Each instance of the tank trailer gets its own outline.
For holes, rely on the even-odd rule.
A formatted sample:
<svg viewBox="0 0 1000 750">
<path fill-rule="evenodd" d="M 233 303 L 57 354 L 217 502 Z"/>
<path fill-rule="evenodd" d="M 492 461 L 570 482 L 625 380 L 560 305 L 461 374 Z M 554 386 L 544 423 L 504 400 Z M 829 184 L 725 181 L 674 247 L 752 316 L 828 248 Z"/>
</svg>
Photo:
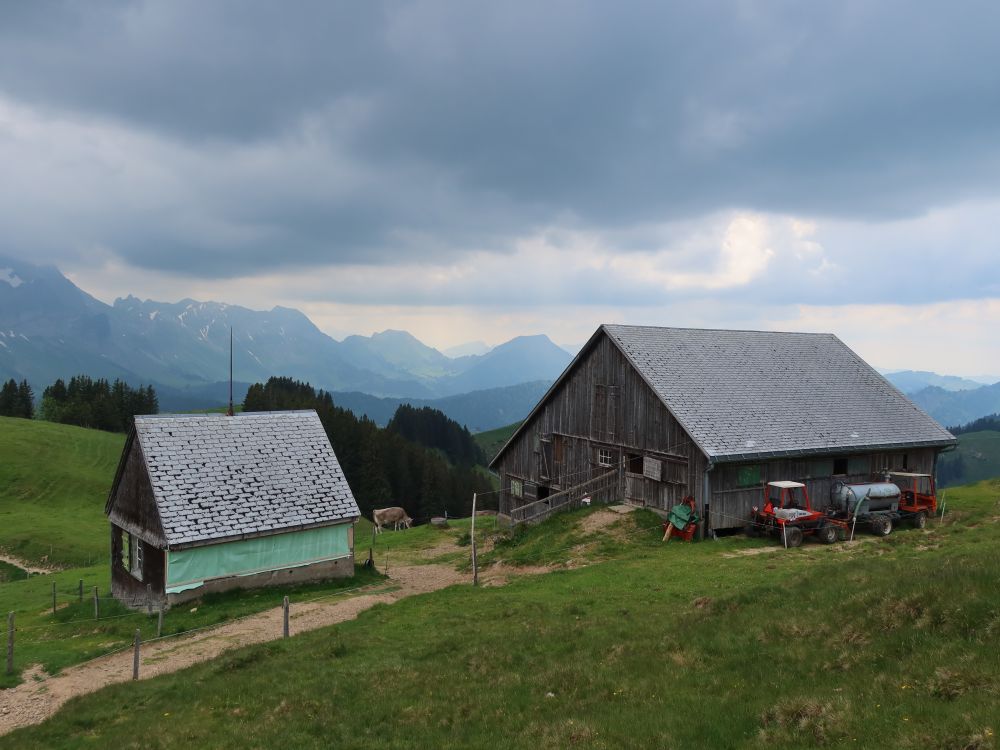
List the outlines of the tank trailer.
<svg viewBox="0 0 1000 750">
<path fill-rule="evenodd" d="M 746 530 L 748 536 L 766 535 L 776 537 L 787 547 L 798 547 L 808 535 L 828 544 L 853 536 L 858 526 L 868 529 L 877 536 L 888 536 L 899 522 L 908 522 L 918 528 L 925 528 L 928 516 L 935 513 L 937 506 L 934 480 L 931 475 L 905 472 L 888 472 L 884 481 L 861 483 L 838 482 L 832 487 L 829 503 L 822 511 L 813 507 L 805 483 L 790 481 L 772 481 L 765 485 L 762 506 L 754 506 Z"/>
</svg>

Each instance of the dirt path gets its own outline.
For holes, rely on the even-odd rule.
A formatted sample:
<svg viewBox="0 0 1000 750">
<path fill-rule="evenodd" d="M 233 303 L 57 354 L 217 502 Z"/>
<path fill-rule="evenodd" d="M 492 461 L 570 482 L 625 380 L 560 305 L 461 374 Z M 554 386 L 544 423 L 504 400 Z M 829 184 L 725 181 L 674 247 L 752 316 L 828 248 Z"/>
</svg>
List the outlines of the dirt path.
<svg viewBox="0 0 1000 750">
<path fill-rule="evenodd" d="M 25 673 L 25 682 L 16 687 L 0 691 L 0 736 L 23 726 L 40 723 L 53 714 L 70 698 L 92 692 L 108 685 L 131 680 L 133 654 L 131 648 L 66 670 L 56 676 L 47 676 L 37 664 Z M 278 639 L 282 634 L 282 611 L 279 607 L 210 630 L 149 643 L 141 648 L 140 680 L 179 670 L 196 663 L 211 659 L 232 648 Z M 290 614 L 291 635 L 349 620 L 378 603 L 391 603 L 407 597 L 437 590 L 455 584 L 469 581 L 469 577 L 441 564 L 390 568 L 390 582 L 400 588 L 390 592 L 366 594 L 345 598 L 299 604 L 292 603 Z"/>
</svg>

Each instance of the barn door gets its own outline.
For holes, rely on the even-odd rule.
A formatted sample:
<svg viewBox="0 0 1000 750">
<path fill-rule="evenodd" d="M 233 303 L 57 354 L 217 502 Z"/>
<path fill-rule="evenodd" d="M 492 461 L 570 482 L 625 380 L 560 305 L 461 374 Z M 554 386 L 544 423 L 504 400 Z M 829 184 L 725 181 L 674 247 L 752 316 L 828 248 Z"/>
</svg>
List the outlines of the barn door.
<svg viewBox="0 0 1000 750">
<path fill-rule="evenodd" d="M 555 475 L 553 465 L 553 440 L 551 435 L 541 438 L 541 444 L 539 473 L 542 478 L 553 480 Z"/>
<path fill-rule="evenodd" d="M 640 475 L 626 473 L 625 478 L 625 500 L 630 503 L 644 505 L 643 488 L 644 490 L 644 478 Z"/>
</svg>

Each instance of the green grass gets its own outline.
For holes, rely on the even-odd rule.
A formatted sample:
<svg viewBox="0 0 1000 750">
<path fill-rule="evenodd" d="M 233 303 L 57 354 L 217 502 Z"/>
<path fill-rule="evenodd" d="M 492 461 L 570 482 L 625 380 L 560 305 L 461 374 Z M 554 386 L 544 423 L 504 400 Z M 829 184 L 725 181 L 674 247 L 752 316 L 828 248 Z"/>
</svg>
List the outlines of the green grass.
<svg viewBox="0 0 1000 750">
<path fill-rule="evenodd" d="M 647 510 L 635 510 L 607 527 L 588 532 L 581 528 L 580 521 L 601 508 L 578 509 L 555 515 L 545 523 L 532 527 L 521 526 L 510 536 L 501 537 L 492 551 L 483 555 L 481 559 L 484 565 L 499 562 L 516 566 L 550 566 L 571 565 L 582 560 L 598 561 L 621 555 L 627 551 L 647 550 L 658 545 L 662 537 L 662 519 Z"/>
<path fill-rule="evenodd" d="M 109 572 L 105 566 L 94 566 L 89 568 L 79 568 L 0 585 L 0 614 L 15 613 L 16 628 L 15 675 L 0 674 L 0 687 L 9 687 L 20 682 L 20 674 L 28 665 L 40 663 L 49 674 L 64 668 L 128 646 L 137 628 L 141 630 L 143 641 L 156 636 L 157 618 L 142 612 L 132 612 L 109 596 Z M 163 634 L 168 635 L 221 623 L 279 606 L 286 594 L 293 603 L 382 582 L 385 578 L 377 572 L 357 566 L 354 577 L 317 583 L 210 594 L 174 608 L 165 613 Z M 94 619 L 93 587 L 98 586 L 100 619 Z M 52 583 L 56 582 L 56 612 L 52 610 Z M 79 580 L 84 582 L 84 600 L 79 599 Z"/>
<path fill-rule="evenodd" d="M 12 581 L 25 579 L 28 575 L 26 571 L 16 566 L 0 560 L 0 583 L 4 583 Z"/>
<path fill-rule="evenodd" d="M 656 544 L 657 531 L 636 523 L 635 534 L 620 540 L 614 558 L 588 567 L 526 577 L 502 588 L 461 586 L 371 609 L 352 621 L 280 642 L 237 650 L 221 658 L 157 679 L 112 687 L 72 701 L 45 724 L 0 738 L 0 746 L 23 748 L 95 746 L 194 747 L 490 747 L 494 748 L 635 747 L 802 748 L 816 746 L 884 748 L 993 748 L 1000 709 L 1000 522 L 1000 483 L 949 489 L 947 522 L 850 546 L 807 544 L 798 549 L 739 555 L 769 543 L 735 537 L 698 544 Z M 546 545 L 579 541 L 561 519 L 528 531 L 511 546 L 540 553 Z"/>
<path fill-rule="evenodd" d="M 108 555 L 107 524 L 103 511 L 124 442 L 124 435 L 40 421 L 0 417 L 0 546 L 15 555 L 33 562 L 45 561 L 59 565 L 85 565 L 95 563 Z"/>
<path fill-rule="evenodd" d="M 491 461 L 519 427 L 523 422 L 518 422 L 513 424 L 487 431 L 474 434 L 473 437 L 486 456 L 487 462 Z"/>
<path fill-rule="evenodd" d="M 381 571 L 387 562 L 390 567 L 395 564 L 429 564 L 454 563 L 466 559 L 469 555 L 468 550 L 458 549 L 458 541 L 464 535 L 468 535 L 471 528 L 471 518 L 461 519 L 450 519 L 447 527 L 442 528 L 426 524 L 399 531 L 385 530 L 374 537 L 374 558 Z M 372 523 L 363 516 L 355 525 L 355 558 L 359 563 L 367 559 L 369 548 L 372 544 Z M 496 517 L 482 516 L 476 519 L 477 540 L 481 545 L 496 529 Z M 445 548 L 435 553 L 430 552 L 436 548 Z"/>
</svg>

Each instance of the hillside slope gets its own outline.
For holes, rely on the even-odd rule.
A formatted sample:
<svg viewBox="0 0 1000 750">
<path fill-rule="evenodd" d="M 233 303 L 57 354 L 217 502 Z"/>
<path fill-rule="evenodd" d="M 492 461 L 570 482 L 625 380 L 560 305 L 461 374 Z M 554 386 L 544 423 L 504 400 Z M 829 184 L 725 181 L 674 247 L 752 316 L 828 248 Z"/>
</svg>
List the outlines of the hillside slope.
<svg viewBox="0 0 1000 750">
<path fill-rule="evenodd" d="M 130 746 L 137 738 L 154 747 L 450 748 L 679 747 L 797 748 L 819 746 L 992 748 L 1000 699 L 1000 650 L 995 648 L 1000 577 L 1000 484 L 955 489 L 947 523 L 832 547 L 814 544 L 790 551 L 765 542 L 733 538 L 693 545 L 659 543 L 659 525 L 608 528 L 608 534 L 636 539 L 614 561 L 519 579 L 503 588 L 459 586 L 369 610 L 353 621 L 278 642 L 233 651 L 217 660 L 169 676 L 112 687 L 71 702 L 49 722 L 0 739 L 1 747 Z M 562 553 L 568 564 L 586 554 L 586 510 Z M 544 523 L 515 543 L 529 546 L 551 534 Z"/>
<path fill-rule="evenodd" d="M 1000 477 L 1000 430 L 983 430 L 975 432 L 963 433 L 958 436 L 959 444 L 955 450 L 942 454 L 938 460 L 938 479 L 941 487 L 948 487 Z"/>
<path fill-rule="evenodd" d="M 107 554 L 107 525 L 103 510 L 124 443 L 124 435 L 39 421 L 0 417 L 0 545 L 20 557 L 35 562 L 47 558 L 47 563 L 61 565 L 83 565 L 102 560 Z"/>
</svg>

